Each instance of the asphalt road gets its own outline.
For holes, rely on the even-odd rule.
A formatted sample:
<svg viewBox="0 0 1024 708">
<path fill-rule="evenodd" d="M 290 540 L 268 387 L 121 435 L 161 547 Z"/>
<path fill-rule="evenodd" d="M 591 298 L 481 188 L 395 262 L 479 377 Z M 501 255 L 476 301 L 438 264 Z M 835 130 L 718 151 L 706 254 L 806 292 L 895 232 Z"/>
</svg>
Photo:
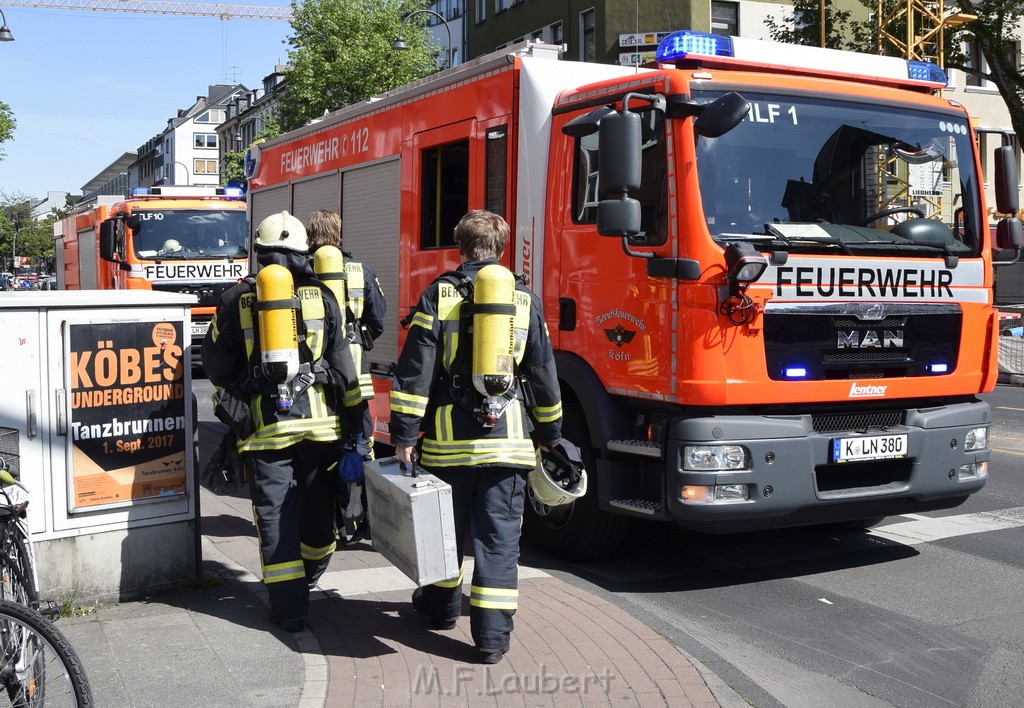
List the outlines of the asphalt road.
<svg viewBox="0 0 1024 708">
<path fill-rule="evenodd" d="M 869 533 L 826 534 L 797 531 L 721 536 L 686 533 L 666 524 L 634 527 L 623 550 L 605 562 L 561 566 L 549 561 L 547 567 L 606 596 L 651 625 L 710 668 L 746 700 L 755 706 L 827 707 L 916 706 L 1024 706 L 1024 418 L 1024 387 L 1000 386 L 987 397 L 994 410 L 990 479 L 985 488 L 958 508 L 919 516 L 890 518 Z"/>
</svg>

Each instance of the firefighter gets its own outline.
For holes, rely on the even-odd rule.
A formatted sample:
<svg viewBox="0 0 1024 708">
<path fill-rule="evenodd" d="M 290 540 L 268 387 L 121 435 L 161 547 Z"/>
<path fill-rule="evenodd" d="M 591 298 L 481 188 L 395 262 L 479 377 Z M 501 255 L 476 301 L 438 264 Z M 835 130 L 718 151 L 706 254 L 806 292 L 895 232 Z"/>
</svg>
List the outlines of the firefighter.
<svg viewBox="0 0 1024 708">
<path fill-rule="evenodd" d="M 364 399 L 369 400 L 374 394 L 369 361 L 365 354 L 384 331 L 384 320 L 386 313 L 386 300 L 376 274 L 370 265 L 353 260 L 350 252 L 341 251 L 346 295 L 346 311 L 347 336 L 351 342 L 350 349 L 359 371 L 360 389 Z M 337 515 L 339 539 L 343 544 L 357 542 L 367 536 L 368 526 L 365 514 L 365 490 L 360 480 L 344 480 Z M 315 259 L 319 249 L 327 245 L 342 248 L 342 223 L 338 212 L 320 209 L 313 212 L 306 221 L 311 257 Z M 362 428 L 363 439 L 357 444 L 365 456 L 372 456 L 373 435 L 374 431 L 372 418 L 367 407 Z"/>
<path fill-rule="evenodd" d="M 391 433 L 398 459 L 407 466 L 413 464 L 418 435 L 423 431 L 419 460 L 423 467 L 452 486 L 458 558 L 461 563 L 469 530 L 474 567 L 470 597 L 470 630 L 482 664 L 496 664 L 508 650 L 518 598 L 517 570 L 527 474 L 536 466 L 535 445 L 546 450 L 560 442 L 561 403 L 552 350 L 539 298 L 517 280 L 511 286 L 511 331 L 490 339 L 492 347 L 509 347 L 513 360 L 508 391 L 477 391 L 472 380 L 494 372 L 476 371 L 482 363 L 473 360 L 473 345 L 482 333 L 471 330 L 469 311 L 503 313 L 510 304 L 483 305 L 473 297 L 481 290 L 484 269 L 504 271 L 498 264 L 509 238 L 509 226 L 499 215 L 480 210 L 467 213 L 459 222 L 454 235 L 462 262 L 457 271 L 437 278 L 422 295 L 410 320 L 408 334 L 396 367 L 391 395 Z M 417 589 L 412 598 L 414 608 L 439 629 L 452 629 L 461 612 L 463 576 Z"/>
<path fill-rule="evenodd" d="M 223 294 L 202 347 L 202 364 L 211 382 L 217 387 L 218 417 L 229 420 L 247 469 L 260 546 L 263 579 L 269 594 L 272 621 L 289 632 L 302 630 L 309 604 L 309 590 L 326 568 L 335 547 L 334 526 L 335 466 L 345 437 L 359 430 L 366 405 L 360 394 L 358 376 L 347 342 L 339 328 L 341 307 L 329 289 L 315 277 L 307 259 L 307 238 L 303 223 L 285 211 L 265 218 L 258 228 L 254 244 L 259 271 Z"/>
</svg>

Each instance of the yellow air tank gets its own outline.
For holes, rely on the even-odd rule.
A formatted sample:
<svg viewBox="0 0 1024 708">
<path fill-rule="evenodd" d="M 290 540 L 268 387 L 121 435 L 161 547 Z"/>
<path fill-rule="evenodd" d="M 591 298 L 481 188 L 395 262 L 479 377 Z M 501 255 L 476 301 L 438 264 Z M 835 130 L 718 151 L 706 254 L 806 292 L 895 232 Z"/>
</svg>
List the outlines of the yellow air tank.
<svg viewBox="0 0 1024 708">
<path fill-rule="evenodd" d="M 315 252 L 313 258 L 313 268 L 318 277 L 334 294 L 340 306 L 342 319 L 340 327 L 342 331 L 346 332 L 347 277 L 346 279 L 343 252 L 335 246 L 327 245 L 318 248 Z"/>
<path fill-rule="evenodd" d="M 277 385 L 276 408 L 283 411 L 290 410 L 292 402 L 290 383 L 298 373 L 299 359 L 296 312 L 298 305 L 294 291 L 294 282 L 290 271 L 281 265 L 271 264 L 260 269 L 256 278 L 256 289 L 261 367 L 264 375 Z"/>
<path fill-rule="evenodd" d="M 514 352 L 515 276 L 507 269 L 495 263 L 482 268 L 477 274 L 474 287 L 472 379 L 474 387 L 485 399 L 481 414 L 485 425 L 494 426 L 504 405 L 497 399 L 510 390 L 514 383 Z"/>
</svg>

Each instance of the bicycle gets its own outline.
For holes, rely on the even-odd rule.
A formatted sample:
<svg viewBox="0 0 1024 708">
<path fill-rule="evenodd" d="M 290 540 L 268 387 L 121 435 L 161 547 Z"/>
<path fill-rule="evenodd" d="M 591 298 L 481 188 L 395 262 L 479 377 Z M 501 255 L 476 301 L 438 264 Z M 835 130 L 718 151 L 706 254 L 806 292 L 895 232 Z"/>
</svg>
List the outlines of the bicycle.
<svg viewBox="0 0 1024 708">
<path fill-rule="evenodd" d="M 0 456 L 0 599 L 11 600 L 39 610 L 40 604 L 35 564 L 31 541 L 27 525 L 26 512 L 29 501 L 27 490 L 12 473 L 7 459 Z M 49 604 L 45 610 L 49 611 Z"/>
<path fill-rule="evenodd" d="M 90 685 L 82 662 L 65 636 L 44 616 L 32 608 L 4 599 L 0 599 L 0 687 L 5 689 L 13 708 L 59 708 L 63 706 L 82 708 L 94 705 Z"/>
</svg>

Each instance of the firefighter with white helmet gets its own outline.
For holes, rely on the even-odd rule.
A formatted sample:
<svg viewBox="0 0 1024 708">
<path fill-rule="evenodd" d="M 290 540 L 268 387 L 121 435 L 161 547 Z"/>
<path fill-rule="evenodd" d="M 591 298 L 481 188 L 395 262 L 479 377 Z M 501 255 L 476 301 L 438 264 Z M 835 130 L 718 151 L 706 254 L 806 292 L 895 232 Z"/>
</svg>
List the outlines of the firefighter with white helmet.
<svg viewBox="0 0 1024 708">
<path fill-rule="evenodd" d="M 259 272 L 223 293 L 202 348 L 202 361 L 207 376 L 218 389 L 218 417 L 227 420 L 238 437 L 238 449 L 246 464 L 259 537 L 263 577 L 270 600 L 272 621 L 289 631 L 301 631 L 308 610 L 309 588 L 325 570 L 335 547 L 333 502 L 336 485 L 332 468 L 338 460 L 342 440 L 359 429 L 365 405 L 359 390 L 358 374 L 340 326 L 343 311 L 332 292 L 315 277 L 307 259 L 307 237 L 303 223 L 286 211 L 267 216 L 259 226 L 254 243 Z"/>
<path fill-rule="evenodd" d="M 539 298 L 498 263 L 509 238 L 509 225 L 498 215 L 484 211 L 471 211 L 462 218 L 454 232 L 462 263 L 457 271 L 440 276 L 423 294 L 408 321 L 409 331 L 395 371 L 391 395 L 390 433 L 400 462 L 412 465 L 419 432 L 423 432 L 419 457 L 424 468 L 451 485 L 458 555 L 461 561 L 468 530 L 475 560 L 470 599 L 470 629 L 482 663 L 495 664 L 508 650 L 518 598 L 518 566 L 520 532 L 528 473 L 536 466 L 535 447 L 549 448 L 560 442 L 561 402 L 553 354 Z M 453 628 L 461 612 L 463 576 L 415 590 L 413 606 L 439 629 Z"/>
</svg>

